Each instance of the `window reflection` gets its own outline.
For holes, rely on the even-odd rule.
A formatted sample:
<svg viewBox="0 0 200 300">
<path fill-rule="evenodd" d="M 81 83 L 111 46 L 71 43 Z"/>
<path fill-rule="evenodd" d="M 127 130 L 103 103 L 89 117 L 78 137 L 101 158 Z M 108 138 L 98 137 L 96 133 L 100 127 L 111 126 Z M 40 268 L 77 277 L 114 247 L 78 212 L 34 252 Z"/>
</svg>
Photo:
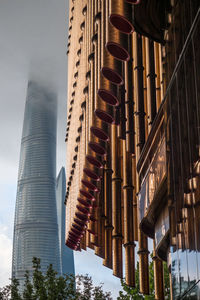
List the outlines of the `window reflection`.
<svg viewBox="0 0 200 300">
<path fill-rule="evenodd" d="M 166 174 L 166 153 L 165 138 L 163 138 L 159 144 L 157 148 L 157 150 L 147 171 L 141 186 L 139 197 L 140 222 L 142 219 L 147 213 L 149 207 L 154 199 L 155 196 Z"/>
</svg>

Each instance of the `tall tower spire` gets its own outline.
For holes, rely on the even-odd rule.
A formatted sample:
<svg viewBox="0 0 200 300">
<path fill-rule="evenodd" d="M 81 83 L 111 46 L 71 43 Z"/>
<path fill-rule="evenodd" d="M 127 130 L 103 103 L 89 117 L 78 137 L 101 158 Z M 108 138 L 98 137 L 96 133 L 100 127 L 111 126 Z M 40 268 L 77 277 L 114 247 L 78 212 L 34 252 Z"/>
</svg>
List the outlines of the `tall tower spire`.
<svg viewBox="0 0 200 300">
<path fill-rule="evenodd" d="M 60 259 L 56 205 L 56 138 L 57 116 L 57 103 L 55 95 L 34 82 L 29 82 L 28 85 L 23 127 L 19 168 L 17 194 L 15 214 L 13 249 L 12 276 L 18 279 L 21 285 L 24 280 L 24 274 L 26 270 L 32 271 L 32 258 L 37 257 L 41 259 L 41 269 L 44 273 L 48 265 L 53 264 L 54 269 L 60 273 Z"/>
</svg>

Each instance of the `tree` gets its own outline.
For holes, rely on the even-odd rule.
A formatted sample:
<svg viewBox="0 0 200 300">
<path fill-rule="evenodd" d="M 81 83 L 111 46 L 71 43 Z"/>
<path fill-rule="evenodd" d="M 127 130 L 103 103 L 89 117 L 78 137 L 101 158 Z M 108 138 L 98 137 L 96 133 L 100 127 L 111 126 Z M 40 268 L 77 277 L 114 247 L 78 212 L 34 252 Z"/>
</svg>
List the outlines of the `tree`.
<svg viewBox="0 0 200 300">
<path fill-rule="evenodd" d="M 135 288 L 134 288 L 127 286 L 124 280 L 121 280 L 121 284 L 124 291 L 120 291 L 117 300 L 153 300 L 155 299 L 154 280 L 154 276 L 153 261 L 151 261 L 149 265 L 149 283 L 150 291 L 149 295 L 144 295 L 140 293 L 139 284 L 139 264 L 137 261 L 137 267 L 135 271 L 135 276 L 136 284 Z M 170 291 L 169 274 L 166 263 L 164 263 L 164 277 L 165 295 L 165 299 L 168 300 L 170 299 Z"/>
<path fill-rule="evenodd" d="M 1 288 L 0 289 L 0 300 L 9 299 L 10 297 L 10 285 L 6 285 L 5 287 Z"/>
<path fill-rule="evenodd" d="M 41 269 L 40 260 L 39 258 L 34 257 L 32 261 L 33 263 L 33 279 L 34 295 L 33 299 L 36 300 L 46 300 L 47 298 L 47 294 L 45 286 L 45 278 L 43 274 L 40 269 Z M 47 276 L 47 275 L 45 276 L 49 279 Z"/>
<path fill-rule="evenodd" d="M 26 271 L 25 275 L 25 282 L 22 293 L 19 292 L 19 283 L 17 279 L 13 278 L 10 285 L 0 289 L 0 300 L 9 300 L 7 299 L 16 300 L 69 300 L 112 300 L 110 296 L 110 292 L 103 292 L 102 284 L 99 286 L 94 286 L 93 282 L 91 277 L 87 275 L 77 275 L 77 276 L 65 274 L 64 276 L 58 276 L 57 272 L 54 270 L 52 265 L 50 264 L 45 274 L 43 274 L 41 270 L 40 259 L 36 258 L 33 258 L 33 273 L 31 277 L 28 271 Z"/>
<path fill-rule="evenodd" d="M 25 277 L 25 282 L 23 294 L 23 299 L 26 300 L 34 300 L 33 293 L 33 286 L 30 280 L 29 276 L 29 272 L 27 271 L 26 270 Z"/>
<path fill-rule="evenodd" d="M 22 299 L 19 292 L 18 287 L 19 287 L 19 283 L 17 279 L 13 278 L 11 284 L 10 288 L 11 294 L 11 300 L 22 300 Z"/>
</svg>

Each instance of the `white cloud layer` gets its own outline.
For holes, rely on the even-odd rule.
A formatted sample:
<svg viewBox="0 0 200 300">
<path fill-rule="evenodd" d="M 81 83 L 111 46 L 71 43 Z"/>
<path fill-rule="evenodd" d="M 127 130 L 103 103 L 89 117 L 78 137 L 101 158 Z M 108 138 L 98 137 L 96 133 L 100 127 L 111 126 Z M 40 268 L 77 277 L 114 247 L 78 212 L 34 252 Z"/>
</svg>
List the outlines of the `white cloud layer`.
<svg viewBox="0 0 200 300">
<path fill-rule="evenodd" d="M 12 255 L 12 240 L 8 237 L 7 230 L 8 230 L 6 226 L 0 225 L 0 260 L 1 258 L 0 265 L 0 287 L 2 287 L 10 283 L 9 279 L 11 276 Z"/>
</svg>

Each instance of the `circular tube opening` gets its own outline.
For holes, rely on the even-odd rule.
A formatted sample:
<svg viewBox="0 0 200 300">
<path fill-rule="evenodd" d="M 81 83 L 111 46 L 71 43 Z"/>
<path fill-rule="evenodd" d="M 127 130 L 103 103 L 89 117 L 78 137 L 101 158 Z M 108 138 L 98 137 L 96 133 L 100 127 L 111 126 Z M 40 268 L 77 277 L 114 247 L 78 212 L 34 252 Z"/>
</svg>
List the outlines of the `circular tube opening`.
<svg viewBox="0 0 200 300">
<path fill-rule="evenodd" d="M 86 158 L 89 163 L 100 169 L 104 167 L 103 166 L 102 163 L 92 156 L 91 155 L 87 155 Z"/>
<path fill-rule="evenodd" d="M 110 105 L 114 106 L 118 106 L 119 104 L 119 102 L 116 96 L 111 93 L 110 91 L 103 89 L 98 89 L 98 92 L 97 92 L 100 98 L 104 101 Z"/>
<path fill-rule="evenodd" d="M 77 225 L 77 228 L 79 229 L 74 228 L 76 227 L 71 228 L 71 232 L 72 232 L 80 236 L 81 234 L 85 232 L 85 231 L 80 228 L 80 230 Z"/>
<path fill-rule="evenodd" d="M 77 218 L 81 220 L 82 221 L 87 221 L 88 220 L 88 216 L 84 215 L 81 213 L 76 212 L 75 214 Z"/>
<path fill-rule="evenodd" d="M 83 172 L 89 177 L 94 180 L 97 181 L 101 180 L 100 179 L 100 177 L 89 169 L 88 168 L 84 168 Z"/>
<path fill-rule="evenodd" d="M 71 231 L 69 231 L 68 235 L 70 236 L 74 236 L 74 237 L 79 239 L 84 236 L 82 235 L 84 234 L 78 234 Z"/>
<path fill-rule="evenodd" d="M 77 224 L 81 227 L 85 228 L 86 230 L 87 226 L 86 223 L 80 220 L 81 219 L 74 218 L 74 222 Z"/>
<path fill-rule="evenodd" d="M 88 192 L 82 189 L 80 191 L 81 195 L 85 196 L 86 198 L 92 201 L 95 201 L 96 200 L 95 197 Z"/>
<path fill-rule="evenodd" d="M 101 129 L 97 127 L 91 127 L 90 129 L 93 134 L 98 138 L 104 141 L 109 141 L 109 136 Z"/>
<path fill-rule="evenodd" d="M 69 248 L 73 250 L 77 250 L 77 248 L 76 244 L 71 243 L 68 239 L 66 242 L 66 246 Z"/>
<path fill-rule="evenodd" d="M 78 242 L 78 240 L 77 239 L 72 237 L 73 236 L 68 236 L 68 241 L 69 239 L 72 243 L 77 244 Z"/>
<path fill-rule="evenodd" d="M 142 1 L 140 0 L 125 0 L 126 2 L 136 5 L 140 3 Z"/>
<path fill-rule="evenodd" d="M 80 241 L 83 236 L 83 234 L 79 235 L 72 232 L 69 232 L 68 236 L 76 241 Z"/>
<path fill-rule="evenodd" d="M 81 198 L 76 199 L 78 200 L 78 202 L 88 208 L 92 208 L 92 206 L 90 202 Z"/>
<path fill-rule="evenodd" d="M 71 244 L 76 245 L 76 243 L 71 241 L 72 242 L 68 242 Z M 67 241 L 69 241 L 69 237 L 68 236 Z"/>
<path fill-rule="evenodd" d="M 130 59 L 130 55 L 129 54 L 120 44 L 113 42 L 107 42 L 106 47 L 106 48 L 110 54 L 116 58 L 117 59 L 123 61 L 128 61 Z"/>
<path fill-rule="evenodd" d="M 113 26 L 117 29 L 123 33 L 128 34 L 129 34 L 133 33 L 134 29 L 133 25 L 128 21 L 129 20 L 124 17 L 124 16 L 116 14 L 111 14 L 109 18 L 110 21 Z"/>
<path fill-rule="evenodd" d="M 98 118 L 105 122 L 109 124 L 113 124 L 114 122 L 114 118 L 106 112 L 102 110 L 98 109 L 94 111 L 96 112 L 95 113 Z"/>
<path fill-rule="evenodd" d="M 74 229 L 78 231 L 77 234 L 79 234 L 77 235 L 82 234 L 82 232 L 85 232 L 85 228 L 84 227 L 80 227 L 79 225 L 73 223 L 72 225 L 73 227 L 71 229 L 72 232 Z"/>
<path fill-rule="evenodd" d="M 86 215 L 90 216 L 90 213 L 88 209 L 83 207 L 84 206 L 77 205 L 76 208 L 82 213 Z"/>
<path fill-rule="evenodd" d="M 96 153 L 102 156 L 106 155 L 106 151 L 102 146 L 95 142 L 89 142 L 89 144 L 88 144 L 91 149 L 92 150 Z"/>
<path fill-rule="evenodd" d="M 68 241 L 74 246 L 76 246 L 77 249 L 78 245 L 79 241 L 76 241 L 70 237 L 68 237 Z"/>
<path fill-rule="evenodd" d="M 92 222 L 96 222 L 97 221 L 95 217 L 91 216 L 90 215 L 90 219 Z"/>
<path fill-rule="evenodd" d="M 110 68 L 106 67 L 102 67 L 101 72 L 104 77 L 113 83 L 117 85 L 122 85 L 124 82 L 123 78 L 114 70 Z"/>
<path fill-rule="evenodd" d="M 90 182 L 86 180 L 83 180 L 81 181 L 83 185 L 87 187 L 89 189 L 95 192 L 99 192 L 99 190 L 95 185 Z"/>
</svg>

